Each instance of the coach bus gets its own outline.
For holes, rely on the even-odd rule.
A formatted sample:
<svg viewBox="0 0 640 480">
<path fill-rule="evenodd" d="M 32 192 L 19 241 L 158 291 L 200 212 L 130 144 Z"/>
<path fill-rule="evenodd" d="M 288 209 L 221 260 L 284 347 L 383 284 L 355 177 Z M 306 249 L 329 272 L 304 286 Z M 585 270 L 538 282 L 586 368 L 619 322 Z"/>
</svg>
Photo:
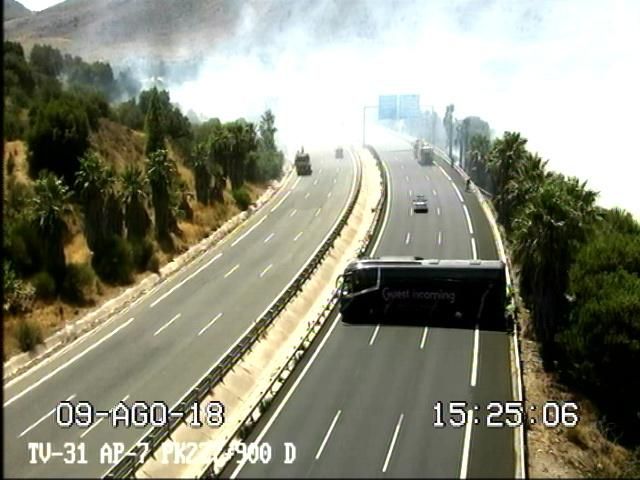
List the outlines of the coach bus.
<svg viewBox="0 0 640 480">
<path fill-rule="evenodd" d="M 497 260 L 426 260 L 419 257 L 382 257 L 355 260 L 348 265 L 343 274 L 338 279 L 339 307 L 343 322 L 356 323 L 427 324 L 458 327 L 472 327 L 476 325 L 490 329 L 504 329 L 506 325 L 505 315 L 506 299 L 506 278 L 504 262 Z"/>
</svg>

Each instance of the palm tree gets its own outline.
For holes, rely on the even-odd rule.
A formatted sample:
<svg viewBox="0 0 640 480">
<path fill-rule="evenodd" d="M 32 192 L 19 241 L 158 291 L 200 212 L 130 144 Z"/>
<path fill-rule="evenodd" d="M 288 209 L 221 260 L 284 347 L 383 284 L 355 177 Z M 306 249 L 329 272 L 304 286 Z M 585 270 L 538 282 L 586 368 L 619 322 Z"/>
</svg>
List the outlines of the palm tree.
<svg viewBox="0 0 640 480">
<path fill-rule="evenodd" d="M 275 133 L 277 132 L 277 128 L 275 128 L 275 118 L 273 114 L 269 108 L 261 117 L 259 126 L 260 140 L 262 146 L 265 150 L 272 151 L 276 151 L 275 138 Z"/>
<path fill-rule="evenodd" d="M 504 224 L 504 220 L 508 215 L 508 210 L 509 206 L 505 199 L 505 189 L 510 180 L 516 175 L 516 167 L 524 158 L 526 154 L 526 139 L 521 137 L 519 133 L 505 132 L 503 138 L 496 140 L 490 153 L 489 168 L 493 175 L 496 193 L 495 202 L 499 221 Z"/>
<path fill-rule="evenodd" d="M 166 150 L 159 150 L 149 155 L 148 160 L 147 173 L 151 187 L 152 195 L 152 201 L 154 209 L 156 231 L 159 238 L 164 239 L 169 238 L 169 233 L 171 226 L 175 222 L 172 218 L 171 205 L 171 194 L 177 174 L 177 169 L 174 162 L 169 158 Z"/>
<path fill-rule="evenodd" d="M 105 229 L 106 235 L 110 236 L 114 235 L 120 237 L 123 235 L 124 218 L 121 200 L 121 194 L 118 182 L 118 177 L 113 167 L 106 169 L 106 177 L 104 194 L 106 195 L 105 209 L 104 213 Z"/>
<path fill-rule="evenodd" d="M 148 196 L 148 181 L 141 169 L 134 165 L 128 165 L 125 169 L 121 176 L 122 190 L 122 200 L 125 211 L 125 224 L 128 238 L 142 238 L 146 236 L 151 225 L 151 220 L 146 208 L 146 203 Z"/>
<path fill-rule="evenodd" d="M 191 157 L 191 165 L 194 173 L 195 183 L 196 197 L 199 202 L 205 205 L 210 204 L 210 187 L 212 179 L 212 175 L 209 167 L 207 147 L 209 146 L 203 142 L 199 142 L 194 147 Z"/>
<path fill-rule="evenodd" d="M 560 174 L 549 174 L 536 191 L 532 191 L 527 203 L 519 210 L 514 222 L 514 258 L 521 267 L 521 282 L 523 293 L 533 308 L 533 328 L 546 353 L 550 353 L 555 334 L 559 331 L 565 318 L 566 310 L 566 294 L 568 283 L 568 271 L 578 247 L 585 240 L 597 217 L 595 205 L 596 193 L 586 188 L 584 183 L 580 184 L 575 178 L 567 180 Z"/>
<path fill-rule="evenodd" d="M 99 156 L 95 152 L 91 151 L 85 154 L 80 160 L 80 166 L 76 174 L 75 186 L 79 193 L 85 214 L 85 229 L 87 241 L 90 248 L 95 251 L 101 246 L 105 238 L 104 212 L 106 200 L 105 191 L 109 182 L 107 170 Z"/>
<path fill-rule="evenodd" d="M 490 189 L 487 162 L 489 152 L 491 148 L 490 138 L 484 135 L 476 134 L 471 138 L 469 146 L 469 167 L 468 172 L 473 181 L 486 190 Z"/>
<path fill-rule="evenodd" d="M 35 196 L 32 201 L 32 211 L 34 220 L 43 240 L 45 256 L 45 267 L 54 279 L 58 288 L 62 285 L 65 274 L 64 234 L 66 227 L 64 216 L 69 210 L 69 200 L 72 194 L 61 178 L 50 172 L 44 171 L 39 176 L 34 185 Z"/>
</svg>

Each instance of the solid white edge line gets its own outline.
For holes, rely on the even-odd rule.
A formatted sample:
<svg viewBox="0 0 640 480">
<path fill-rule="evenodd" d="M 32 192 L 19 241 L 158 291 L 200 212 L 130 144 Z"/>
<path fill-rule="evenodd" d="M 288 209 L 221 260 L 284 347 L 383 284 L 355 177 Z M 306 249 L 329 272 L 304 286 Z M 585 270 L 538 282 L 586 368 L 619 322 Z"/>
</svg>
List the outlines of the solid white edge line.
<svg viewBox="0 0 640 480">
<path fill-rule="evenodd" d="M 472 256 L 472 257 L 475 261 L 478 257 L 477 256 L 477 249 L 476 242 L 474 237 L 471 237 Z"/>
<path fill-rule="evenodd" d="M 154 307 L 155 305 L 168 296 L 185 283 L 201 272 L 203 270 L 209 266 L 215 261 L 220 258 L 224 254 L 221 252 L 217 254 L 194 272 L 182 280 L 177 284 L 172 287 L 166 292 L 150 304 L 150 308 Z"/>
<path fill-rule="evenodd" d="M 341 410 L 338 410 L 328 430 L 325 435 L 323 440 L 316 454 L 315 459 L 315 461 L 319 459 L 332 432 L 341 414 Z"/>
<path fill-rule="evenodd" d="M 453 182 L 452 178 L 449 175 L 442 167 L 441 165 L 438 165 L 438 167 L 445 176 L 450 182 Z"/>
<path fill-rule="evenodd" d="M 466 205 L 463 205 L 463 209 L 465 214 L 468 226 L 469 232 L 472 236 L 474 233 L 473 228 L 471 220 L 468 209 Z"/>
<path fill-rule="evenodd" d="M 375 328 L 370 339 L 369 343 L 370 347 L 374 342 L 379 330 L 380 326 L 380 324 L 377 324 Z"/>
<path fill-rule="evenodd" d="M 478 365 L 479 345 L 479 329 L 477 324 L 474 331 L 474 336 L 473 357 L 472 364 L 471 381 L 470 383 L 472 387 L 475 387 L 477 382 L 477 369 Z"/>
<path fill-rule="evenodd" d="M 197 335 L 199 336 L 201 335 L 223 315 L 222 311 L 221 313 L 219 313 L 205 326 L 199 331 Z"/>
<path fill-rule="evenodd" d="M 105 417 L 103 415 L 98 421 L 94 423 L 86 430 L 80 435 L 80 438 L 83 438 L 99 424 L 103 421 Z M 113 411 L 119 403 L 127 402 L 125 401 L 131 396 L 128 394 L 122 399 L 113 406 L 109 411 L 109 412 L 113 412 Z"/>
<path fill-rule="evenodd" d="M 387 166 L 385 162 L 381 160 L 381 164 L 384 169 L 386 173 L 386 177 L 388 181 L 387 188 L 387 193 L 388 195 L 386 205 L 384 220 L 378 236 L 371 252 L 371 256 L 375 256 L 376 253 L 387 225 L 390 214 L 391 207 L 390 209 L 392 194 L 392 187 L 390 179 L 390 174 Z"/>
<path fill-rule="evenodd" d="M 466 479 L 467 477 L 468 465 L 470 449 L 471 434 L 471 430 L 473 422 L 473 409 L 469 409 L 467 416 L 467 423 L 465 427 L 465 432 L 463 445 L 462 460 L 460 472 L 460 479 Z"/>
<path fill-rule="evenodd" d="M 280 206 L 286 199 L 290 194 L 292 190 L 290 190 L 285 193 L 285 194 L 275 206 L 271 208 L 270 212 L 273 213 L 276 209 L 280 207 Z M 265 217 L 262 218 L 266 218 L 266 215 Z"/>
<path fill-rule="evenodd" d="M 259 445 L 270 428 L 286 405 L 288 401 L 293 394 L 313 363 L 331 335 L 336 326 L 341 319 L 341 315 L 338 314 L 326 335 L 322 340 L 318 347 L 291 388 L 278 406 L 274 413 L 265 426 L 256 438 L 255 443 Z M 243 456 L 242 460 L 238 464 L 238 465 L 232 473 L 229 479 L 235 479 L 247 461 L 247 456 Z"/>
<path fill-rule="evenodd" d="M 8 400 L 3 404 L 3 408 L 5 408 L 50 378 L 82 356 L 94 349 L 108 339 L 130 324 L 135 319 L 132 316 L 131 318 L 95 343 L 73 357 L 43 377 L 42 378 Z"/>
<path fill-rule="evenodd" d="M 382 472 L 385 473 L 389 464 L 393 450 L 395 444 L 402 424 L 404 414 L 401 413 L 394 432 L 384 464 L 382 468 Z"/>
<path fill-rule="evenodd" d="M 428 333 L 428 328 L 429 327 L 425 326 L 423 332 L 420 344 L 420 349 L 424 349 L 424 347 Z"/>
<path fill-rule="evenodd" d="M 227 278 L 234 272 L 239 268 L 239 264 L 237 264 L 223 276 L 225 277 L 223 278 Z"/>
<path fill-rule="evenodd" d="M 314 361 L 341 318 L 339 313 L 334 322 L 307 364 L 293 385 L 263 429 L 255 440 L 256 444 L 260 443 L 262 439 L 278 416 Z M 340 220 L 346 209 L 350 199 L 354 194 L 356 184 L 357 172 L 356 156 L 348 149 L 354 167 L 354 174 L 347 202 L 338 216 L 336 221 L 313 253 L 307 258 L 312 258 L 317 253 Z M 232 479 L 236 477 L 247 461 L 247 457 L 244 456 L 230 477 Z M 250 325 L 243 335 L 219 358 L 218 364 L 235 346 L 254 325 Z M 292 279 L 275 298 L 277 299 L 289 286 L 304 268 L 304 264 L 297 273 L 292 278 Z M 256 320 L 257 321 L 264 313 L 268 311 L 275 302 L 275 299 Z M 194 386 L 200 382 L 196 382 Z"/>
<path fill-rule="evenodd" d="M 170 320 L 157 330 L 153 335 L 154 336 L 158 335 L 160 333 L 177 319 L 181 316 L 181 313 L 178 313 Z"/>
<path fill-rule="evenodd" d="M 268 216 L 268 214 L 263 217 L 244 233 L 230 244 L 232 247 L 236 245 L 262 223 Z"/>
<path fill-rule="evenodd" d="M 291 187 L 290 190 L 294 190 L 297 186 L 301 180 L 301 177 L 298 177 L 297 179 Z"/>
<path fill-rule="evenodd" d="M 42 416 L 40 419 L 30 426 L 26 428 L 23 432 L 19 434 L 17 438 L 20 438 L 36 427 L 38 425 L 54 413 L 55 413 L 57 407 L 54 407 L 51 411 Z M 70 396 L 64 401 L 71 401 L 76 395 L 77 394 L 74 394 Z"/>
<path fill-rule="evenodd" d="M 459 189 L 455 183 L 451 179 L 451 184 L 453 187 L 460 201 L 460 202 L 464 204 L 464 200 Z"/>
</svg>

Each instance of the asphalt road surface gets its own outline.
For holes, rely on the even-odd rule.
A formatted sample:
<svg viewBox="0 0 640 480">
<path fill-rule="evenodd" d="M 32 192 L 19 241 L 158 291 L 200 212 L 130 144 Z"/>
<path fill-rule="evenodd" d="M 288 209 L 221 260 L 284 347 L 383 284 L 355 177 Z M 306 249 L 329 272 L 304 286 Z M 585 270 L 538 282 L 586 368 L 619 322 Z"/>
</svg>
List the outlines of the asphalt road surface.
<svg viewBox="0 0 640 480">
<path fill-rule="evenodd" d="M 237 455 L 224 471 L 223 476 L 276 478 L 291 477 L 513 477 L 515 472 L 514 431 L 509 428 L 489 428 L 485 426 L 487 402 L 512 400 L 509 354 L 509 335 L 499 332 L 459 329 L 343 324 L 336 314 L 329 321 L 324 334 L 291 378 L 268 413 L 263 417 L 247 440 L 272 452 L 271 462 L 264 463 L 255 457 Z M 435 166 L 419 166 L 407 144 L 397 141 L 393 144 L 372 141 L 387 167 L 391 184 L 389 215 L 373 255 L 411 255 L 443 259 L 498 259 L 489 225 L 475 196 L 465 191 L 464 183 L 456 172 L 441 160 Z M 446 411 L 451 401 L 466 401 L 469 409 L 478 404 L 480 408 L 467 426 L 434 428 L 434 404 L 442 401 Z M 419 192 L 427 197 L 431 209 L 426 215 L 411 212 L 411 198 Z M 286 442 L 295 445 L 296 457 L 292 463 L 284 463 Z"/>
<path fill-rule="evenodd" d="M 70 400 L 73 405 L 85 400 L 98 410 L 110 410 L 122 399 L 130 407 L 134 401 L 165 401 L 170 410 L 230 348 L 275 299 L 303 266 L 335 223 L 346 204 L 354 186 L 355 162 L 345 148 L 345 158 L 337 161 L 331 152 L 311 152 L 313 175 L 301 177 L 294 175 L 272 200 L 237 231 L 183 270 L 168 279 L 125 313 L 117 316 L 93 333 L 76 342 L 32 371 L 4 387 L 4 474 L 8 477 L 95 477 L 104 475 L 112 465 L 100 462 L 99 452 L 106 445 L 121 444 L 126 452 L 149 428 L 114 428 L 108 419 L 97 421 L 84 428 L 75 425 L 65 429 L 57 424 L 54 410 L 61 401 Z"/>
</svg>

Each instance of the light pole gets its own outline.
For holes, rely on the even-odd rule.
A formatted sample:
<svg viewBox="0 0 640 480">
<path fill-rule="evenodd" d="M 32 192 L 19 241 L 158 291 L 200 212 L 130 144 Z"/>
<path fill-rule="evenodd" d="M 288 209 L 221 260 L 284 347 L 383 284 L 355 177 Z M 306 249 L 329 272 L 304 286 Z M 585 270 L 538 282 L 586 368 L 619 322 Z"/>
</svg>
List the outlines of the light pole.
<svg viewBox="0 0 640 480">
<path fill-rule="evenodd" d="M 367 109 L 378 108 L 377 104 L 372 106 L 370 105 L 368 106 L 363 106 L 363 119 L 362 136 L 362 140 L 363 148 L 366 144 L 365 139 L 366 119 L 366 111 Z"/>
</svg>

